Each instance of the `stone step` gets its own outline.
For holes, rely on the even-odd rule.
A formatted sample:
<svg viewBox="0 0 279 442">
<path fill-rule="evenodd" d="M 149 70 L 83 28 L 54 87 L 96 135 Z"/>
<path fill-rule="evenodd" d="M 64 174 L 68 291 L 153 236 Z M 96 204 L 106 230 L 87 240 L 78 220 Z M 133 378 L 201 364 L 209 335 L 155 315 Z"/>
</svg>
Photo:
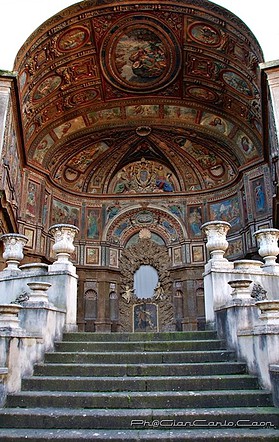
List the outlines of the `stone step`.
<svg viewBox="0 0 279 442">
<path fill-rule="evenodd" d="M 114 377 L 106 378 L 108 377 L 66 377 L 62 376 L 56 377 L 46 376 L 48 377 L 33 376 L 22 380 L 22 390 L 39 391 L 47 390 L 50 391 L 94 391 L 98 392 L 103 391 L 144 391 L 186 391 L 207 390 L 212 389 L 216 390 L 239 389 L 254 389 L 258 387 L 257 378 L 247 375 L 231 375 L 174 377 L 166 377 L 162 376 L 154 377 L 128 377 L 124 378 Z"/>
<path fill-rule="evenodd" d="M 241 408 L 223 408 L 219 409 L 207 408 L 183 410 L 179 409 L 166 410 L 158 409 L 131 410 L 127 409 L 92 409 L 87 410 L 25 408 L 26 409 L 14 408 L 8 408 L 0 410 L 0 419 L 2 428 L 10 428 L 8 427 L 38 429 L 42 428 L 49 429 L 69 428 L 90 429 L 143 429 L 154 428 L 170 429 L 176 427 L 182 426 L 186 429 L 197 427 L 198 428 L 215 427 L 228 425 L 241 428 L 252 429 L 258 424 L 261 428 L 272 429 L 279 427 L 279 410 L 271 407 L 259 408 Z"/>
<path fill-rule="evenodd" d="M 272 406 L 272 400 L 271 396 L 268 392 L 260 390 L 220 390 L 218 391 L 175 391 L 141 392 L 71 392 L 65 391 L 61 392 L 53 391 L 22 391 L 18 393 L 8 395 L 6 403 L 6 407 L 26 407 L 35 408 L 39 407 L 70 408 L 117 408 L 121 409 L 159 408 L 167 409 L 174 408 L 193 408 L 208 407 L 212 408 L 229 407 L 257 407 Z"/>
<path fill-rule="evenodd" d="M 65 341 L 55 343 L 55 351 L 62 352 L 105 352 L 154 352 L 165 351 L 163 352 L 180 351 L 196 351 L 209 350 L 224 349 L 225 347 L 221 340 L 199 340 L 178 341 L 169 341 L 147 342 L 142 341 L 126 342 L 86 342 L 82 341 L 78 342 Z"/>
<path fill-rule="evenodd" d="M 63 341 L 88 342 L 97 342 L 99 341 L 104 342 L 108 341 L 109 342 L 119 342 L 148 341 L 154 342 L 155 341 L 164 341 L 185 340 L 216 339 L 217 335 L 216 331 L 210 330 L 204 331 L 197 331 L 175 332 L 163 332 L 157 333 L 157 332 L 115 333 L 106 333 L 84 332 L 72 332 L 64 333 L 63 337 Z"/>
<path fill-rule="evenodd" d="M 34 375 L 22 380 L 22 392 L 8 395 L 5 409 L 0 409 L 0 440 L 17 442 L 57 440 L 68 442 L 81 440 L 104 441 L 201 441 L 279 441 L 279 409 L 273 406 L 271 393 L 259 389 L 257 379 L 246 373 L 246 365 L 235 361 L 235 353 L 222 348 L 222 342 L 216 338 L 215 332 L 160 333 L 119 334 L 65 333 L 65 341 L 56 343 L 56 351 L 45 354 L 45 363 L 35 365 Z"/>
<path fill-rule="evenodd" d="M 79 364 L 90 363 L 118 364 L 124 362 L 132 364 L 145 364 L 149 363 L 158 364 L 171 363 L 198 362 L 229 361 L 235 359 L 235 352 L 224 350 L 206 350 L 208 351 L 168 352 L 105 352 L 54 352 L 45 354 L 45 363 L 52 363 L 56 362 L 61 363 L 81 363 Z"/>
<path fill-rule="evenodd" d="M 59 440 L 61 442 L 75 442 L 81 440 L 92 441 L 117 442 L 121 441 L 134 442 L 142 441 L 145 442 L 157 442 L 155 441 L 166 442 L 172 441 L 181 442 L 189 441 L 204 442 L 211 442 L 214 440 L 221 442 L 227 441 L 234 442 L 278 442 L 278 431 L 271 429 L 258 429 L 254 430 L 250 429 L 234 428 L 225 428 L 219 429 L 196 429 L 146 430 L 102 430 L 88 429 L 84 430 L 78 429 L 74 430 L 70 429 L 47 430 L 43 429 L 34 430 L 28 429 L 0 429 L 0 440 L 6 442 L 10 441 L 17 442 L 35 442 Z"/>
<path fill-rule="evenodd" d="M 204 363 L 155 364 L 99 364 L 61 364 L 57 363 L 53 364 L 37 364 L 34 369 L 34 375 L 39 376 L 57 376 L 63 374 L 63 376 L 102 376 L 113 377 L 117 376 L 121 377 L 126 376 L 192 376 L 196 375 L 199 376 L 233 374 L 242 374 L 246 373 L 247 368 L 245 364 L 237 362 L 208 362 Z"/>
</svg>

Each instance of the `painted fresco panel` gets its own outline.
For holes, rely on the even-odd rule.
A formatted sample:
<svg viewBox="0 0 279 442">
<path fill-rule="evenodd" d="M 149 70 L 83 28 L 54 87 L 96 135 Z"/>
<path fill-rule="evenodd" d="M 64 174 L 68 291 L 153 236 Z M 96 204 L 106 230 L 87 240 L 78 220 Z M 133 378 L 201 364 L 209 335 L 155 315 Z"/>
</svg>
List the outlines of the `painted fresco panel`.
<svg viewBox="0 0 279 442">
<path fill-rule="evenodd" d="M 204 262 L 204 246 L 202 245 L 193 245 L 192 248 L 192 261 L 196 263 L 199 263 Z"/>
<path fill-rule="evenodd" d="M 101 208 L 89 208 L 91 209 L 87 209 L 87 214 L 86 218 L 87 222 L 87 237 L 91 239 L 99 239 L 100 235 L 101 212 Z"/>
<path fill-rule="evenodd" d="M 54 141 L 49 134 L 47 136 L 43 138 L 37 146 L 33 156 L 34 160 L 35 160 L 39 163 L 42 163 L 45 155 L 49 149 L 54 143 Z"/>
<path fill-rule="evenodd" d="M 33 97 L 34 101 L 41 100 L 41 99 L 46 97 L 54 91 L 60 86 L 61 82 L 62 81 L 60 76 L 56 75 L 54 76 L 50 76 L 43 80 L 39 84 L 36 89 L 33 95 Z"/>
<path fill-rule="evenodd" d="M 255 216 L 260 215 L 265 213 L 267 209 L 267 202 L 265 189 L 264 178 L 262 177 L 252 182 L 252 198 L 254 202 L 254 206 Z"/>
<path fill-rule="evenodd" d="M 30 181 L 28 182 L 27 193 L 26 210 L 26 214 L 28 217 L 35 218 L 37 215 L 38 204 L 39 194 L 39 185 L 33 182 Z"/>
<path fill-rule="evenodd" d="M 232 198 L 216 203 L 210 205 L 210 220 L 226 221 L 230 223 L 232 227 L 237 227 L 241 224 L 241 220 L 239 200 L 237 196 Z"/>
<path fill-rule="evenodd" d="M 49 213 L 50 195 L 47 193 L 45 193 L 44 198 L 42 212 L 42 222 L 43 226 L 47 227 L 47 224 Z"/>
<path fill-rule="evenodd" d="M 134 331 L 136 332 L 147 331 L 145 332 L 153 331 L 157 331 L 158 325 L 158 309 L 156 304 L 148 303 L 138 304 L 134 305 Z"/>
<path fill-rule="evenodd" d="M 58 46 L 61 51 L 71 51 L 81 47 L 82 46 L 88 41 L 90 36 L 89 33 L 88 29 L 80 26 L 79 27 L 75 27 L 72 29 L 68 30 L 61 35 L 58 41 Z"/>
<path fill-rule="evenodd" d="M 224 134 L 227 135 L 232 130 L 233 126 L 229 121 L 217 115 L 212 114 L 208 112 L 205 112 L 201 120 L 201 124 L 208 127 L 213 130 Z"/>
<path fill-rule="evenodd" d="M 201 226 L 203 222 L 202 219 L 202 212 L 201 207 L 197 206 L 193 206 L 188 208 L 187 219 L 189 227 L 189 234 L 192 236 L 197 237 L 201 236 L 202 232 L 201 231 Z"/>
<path fill-rule="evenodd" d="M 237 144 L 244 156 L 245 156 L 246 160 L 249 160 L 254 158 L 258 156 L 258 153 L 256 148 L 252 141 L 244 132 L 240 131 L 239 130 L 237 134 L 234 138 L 234 140 Z"/>
<path fill-rule="evenodd" d="M 189 36 L 194 40 L 207 46 L 217 46 L 220 44 L 221 40 L 221 36 L 220 31 L 216 28 L 210 25 L 206 22 L 196 22 L 190 26 L 189 29 Z"/>
<path fill-rule="evenodd" d="M 120 204 L 117 202 L 111 205 L 109 205 L 104 209 L 106 210 L 105 215 L 105 223 L 106 223 L 113 219 L 119 212 L 121 208 Z"/>
<path fill-rule="evenodd" d="M 60 139 L 85 127 L 85 123 L 82 117 L 78 117 L 76 118 L 71 120 L 67 122 L 66 122 L 54 129 L 54 131 L 58 138 Z"/>
<path fill-rule="evenodd" d="M 54 199 L 52 203 L 52 209 L 51 222 L 52 224 L 63 223 L 71 224 L 77 226 L 79 226 L 79 218 L 80 210 L 76 207 L 75 207 Z"/>
<path fill-rule="evenodd" d="M 92 111 L 87 114 L 87 116 L 91 124 L 99 123 L 100 124 L 104 123 L 109 122 L 116 119 L 119 120 L 121 117 L 121 110 L 118 106 L 117 108 L 105 109 L 98 111 Z"/>
<path fill-rule="evenodd" d="M 112 267 L 118 267 L 118 251 L 115 249 L 110 249 L 109 252 L 109 265 Z"/>
<path fill-rule="evenodd" d="M 229 241 L 229 245 L 225 255 L 227 257 L 239 256 L 243 254 L 243 246 L 242 239 L 240 238 L 237 239 Z"/>
<path fill-rule="evenodd" d="M 173 249 L 173 264 L 176 265 L 182 264 L 182 254 L 181 247 L 177 247 Z"/>
<path fill-rule="evenodd" d="M 28 241 L 26 245 L 27 248 L 33 248 L 34 246 L 35 231 L 33 229 L 25 228 L 24 230 L 24 234 L 28 239 Z"/>
<path fill-rule="evenodd" d="M 70 158 L 67 163 L 67 167 L 80 172 L 85 172 L 85 171 L 93 161 L 93 160 L 105 151 L 107 150 L 109 146 L 106 143 L 102 142 L 97 142 L 99 143 L 94 143 L 93 145 L 86 149 L 84 149 L 80 152 Z"/>
<path fill-rule="evenodd" d="M 15 131 L 13 129 L 12 131 L 10 142 L 10 144 L 8 144 L 9 148 L 5 153 L 6 160 L 8 161 L 10 168 L 10 179 L 13 185 L 14 191 L 14 192 L 16 196 L 17 203 L 20 199 L 20 196 L 22 180 L 21 170 L 19 158 L 18 153 L 18 143 Z"/>
<path fill-rule="evenodd" d="M 187 121 L 194 123 L 196 118 L 197 112 L 195 109 L 190 108 L 182 106 L 178 106 L 166 105 L 164 107 L 164 118 L 172 118 L 179 119 Z"/>
<path fill-rule="evenodd" d="M 86 264 L 96 265 L 100 265 L 100 248 L 98 247 L 87 247 L 86 250 Z"/>
<path fill-rule="evenodd" d="M 159 105 L 139 105 L 141 104 L 134 106 L 127 106 L 126 109 L 126 113 L 127 117 L 137 117 L 135 118 L 142 117 L 159 117 Z"/>
</svg>

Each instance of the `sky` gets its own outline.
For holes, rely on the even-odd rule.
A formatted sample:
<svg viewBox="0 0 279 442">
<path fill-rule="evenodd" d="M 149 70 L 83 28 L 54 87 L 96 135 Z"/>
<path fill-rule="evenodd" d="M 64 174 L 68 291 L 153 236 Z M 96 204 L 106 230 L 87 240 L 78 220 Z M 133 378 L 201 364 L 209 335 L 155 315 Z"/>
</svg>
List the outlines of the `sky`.
<svg viewBox="0 0 279 442">
<path fill-rule="evenodd" d="M 63 9 L 78 2 L 67 0 L 9 0 L 1 2 L 0 11 L 1 24 L 0 27 L 0 69 L 5 70 L 12 70 L 14 61 L 17 53 L 30 34 L 45 21 L 52 16 Z M 279 28 L 278 24 L 279 14 L 279 0 L 214 0 L 215 3 L 228 9 L 242 19 L 251 30 L 259 42 L 263 50 L 264 56 L 266 62 L 279 60 Z"/>
</svg>

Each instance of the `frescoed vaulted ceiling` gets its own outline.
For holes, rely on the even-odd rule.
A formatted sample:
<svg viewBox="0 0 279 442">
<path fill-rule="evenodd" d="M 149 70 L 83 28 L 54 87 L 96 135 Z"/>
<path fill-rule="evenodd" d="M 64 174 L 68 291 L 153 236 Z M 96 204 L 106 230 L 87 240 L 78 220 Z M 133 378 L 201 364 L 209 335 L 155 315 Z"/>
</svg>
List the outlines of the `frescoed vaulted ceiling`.
<svg viewBox="0 0 279 442">
<path fill-rule="evenodd" d="M 263 147 L 259 64 L 262 60 L 262 53 L 256 40 L 247 27 L 231 13 L 206 0 L 179 1 L 165 0 L 159 4 L 155 1 L 97 1 L 87 0 L 74 5 L 51 18 L 33 33 L 18 54 L 14 67 L 18 73 L 25 148 L 28 165 L 42 171 L 55 186 L 74 194 L 116 194 L 158 192 L 207 192 L 230 185 L 238 180 L 242 171 L 263 160 Z"/>
</svg>

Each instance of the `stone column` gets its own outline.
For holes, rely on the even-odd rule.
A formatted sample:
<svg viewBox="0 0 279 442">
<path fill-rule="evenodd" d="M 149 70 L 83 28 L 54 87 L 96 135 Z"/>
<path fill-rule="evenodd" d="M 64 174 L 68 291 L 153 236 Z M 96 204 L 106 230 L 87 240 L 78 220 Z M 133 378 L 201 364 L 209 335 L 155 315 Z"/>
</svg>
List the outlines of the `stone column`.
<svg viewBox="0 0 279 442">
<path fill-rule="evenodd" d="M 0 240 L 2 240 L 4 244 L 4 250 L 3 257 L 5 261 L 6 259 L 7 267 L 2 271 L 7 272 L 20 272 L 19 265 L 20 261 L 22 260 L 24 256 L 23 252 L 23 248 L 27 243 L 29 239 L 25 236 L 20 234 L 12 233 L 7 233 L 9 234 L 4 234 L 0 236 Z"/>
<path fill-rule="evenodd" d="M 259 255 L 263 257 L 264 261 L 263 270 L 273 273 L 279 273 L 279 264 L 276 263 L 276 259 L 279 253 L 278 241 L 279 239 L 279 229 L 269 228 L 271 229 L 262 229 L 255 232 L 254 234 L 256 238 L 259 245 L 259 251 L 258 249 Z"/>
</svg>

